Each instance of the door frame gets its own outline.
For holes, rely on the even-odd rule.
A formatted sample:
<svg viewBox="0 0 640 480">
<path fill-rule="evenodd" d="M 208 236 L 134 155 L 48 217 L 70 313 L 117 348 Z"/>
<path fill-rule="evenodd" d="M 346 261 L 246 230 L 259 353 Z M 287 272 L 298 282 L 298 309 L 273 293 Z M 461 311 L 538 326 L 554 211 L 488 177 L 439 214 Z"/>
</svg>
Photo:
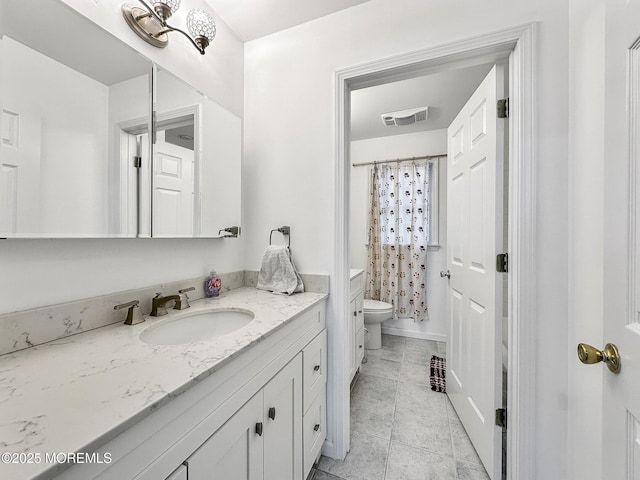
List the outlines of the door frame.
<svg viewBox="0 0 640 480">
<path fill-rule="evenodd" d="M 536 173 L 535 151 L 536 125 L 535 95 L 535 64 L 536 22 L 522 25 L 346 68 L 335 72 L 334 79 L 335 123 L 334 202 L 335 228 L 334 235 L 335 255 L 333 269 L 334 294 L 329 299 L 330 317 L 335 319 L 335 328 L 328 328 L 328 338 L 330 358 L 327 391 L 328 402 L 327 415 L 328 436 L 322 454 L 343 460 L 349 449 L 350 427 L 349 373 L 344 368 L 349 358 L 348 326 L 349 288 L 349 193 L 351 165 L 349 147 L 350 91 L 392 81 L 413 77 L 442 69 L 454 60 L 457 67 L 471 65 L 489 57 L 510 52 L 509 63 L 510 126 L 509 133 L 509 215 L 508 238 L 509 265 L 508 288 L 509 293 L 508 310 L 509 325 L 508 382 L 507 478 L 514 480 L 533 479 L 535 474 L 535 366 L 531 359 L 535 358 L 536 307 L 535 259 Z"/>
</svg>

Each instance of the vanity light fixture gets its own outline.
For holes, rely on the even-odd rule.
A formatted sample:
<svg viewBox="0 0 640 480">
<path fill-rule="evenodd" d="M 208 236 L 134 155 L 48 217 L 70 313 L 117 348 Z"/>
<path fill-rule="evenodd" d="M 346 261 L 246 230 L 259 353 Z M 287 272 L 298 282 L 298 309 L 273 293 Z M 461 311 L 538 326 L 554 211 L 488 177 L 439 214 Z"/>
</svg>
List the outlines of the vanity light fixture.
<svg viewBox="0 0 640 480">
<path fill-rule="evenodd" d="M 176 31 L 186 36 L 203 56 L 207 47 L 213 40 L 216 34 L 216 25 L 210 14 L 200 9 L 192 9 L 187 16 L 187 28 L 189 33 L 168 24 L 168 19 L 179 9 L 181 0 L 153 0 L 153 5 L 149 5 L 145 0 L 138 0 L 142 7 L 134 4 L 124 4 L 122 8 L 123 16 L 132 30 L 140 37 L 148 43 L 159 48 L 165 48 L 169 42 L 168 33 Z"/>
</svg>

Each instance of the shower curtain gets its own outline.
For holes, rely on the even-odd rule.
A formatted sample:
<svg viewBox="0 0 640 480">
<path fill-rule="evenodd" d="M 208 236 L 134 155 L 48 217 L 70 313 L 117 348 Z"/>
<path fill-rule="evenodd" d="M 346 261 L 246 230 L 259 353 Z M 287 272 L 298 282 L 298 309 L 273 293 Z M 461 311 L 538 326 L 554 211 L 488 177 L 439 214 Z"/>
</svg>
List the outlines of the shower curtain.
<svg viewBox="0 0 640 480">
<path fill-rule="evenodd" d="M 412 318 L 416 321 L 423 321 L 428 315 L 426 300 L 426 262 L 429 228 L 429 164 L 425 163 L 375 165 L 371 176 L 368 255 L 365 297 L 390 303 L 394 306 L 394 318 Z"/>
</svg>

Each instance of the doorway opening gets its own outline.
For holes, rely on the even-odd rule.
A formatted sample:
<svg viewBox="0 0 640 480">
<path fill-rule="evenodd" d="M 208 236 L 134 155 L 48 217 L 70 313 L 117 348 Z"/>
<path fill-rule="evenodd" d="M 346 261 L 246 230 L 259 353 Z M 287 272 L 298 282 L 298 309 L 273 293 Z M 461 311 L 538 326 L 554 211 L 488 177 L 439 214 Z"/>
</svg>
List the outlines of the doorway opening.
<svg viewBox="0 0 640 480">
<path fill-rule="evenodd" d="M 510 347 L 507 360 L 509 391 L 507 401 L 509 428 L 507 432 L 507 454 L 506 479 L 528 478 L 532 472 L 533 456 L 531 448 L 534 430 L 533 381 L 530 362 L 526 360 L 533 352 L 533 326 L 535 297 L 533 269 L 534 158 L 532 144 L 534 124 L 533 93 L 533 50 L 535 25 L 531 24 L 439 47 L 353 67 L 336 73 L 336 257 L 335 262 L 336 295 L 330 300 L 338 319 L 348 319 L 349 251 L 349 195 L 351 162 L 349 121 L 351 113 L 351 92 L 364 88 L 449 70 L 496 62 L 509 57 L 510 124 L 509 141 L 509 207 L 508 248 L 510 260 L 508 315 L 510 322 L 508 337 Z M 340 366 L 348 363 L 348 320 L 337 321 L 329 340 L 335 355 L 334 368 L 329 372 L 328 411 L 330 433 L 322 453 L 333 458 L 344 458 L 349 448 L 349 391 L 348 372 L 340 371 Z"/>
</svg>

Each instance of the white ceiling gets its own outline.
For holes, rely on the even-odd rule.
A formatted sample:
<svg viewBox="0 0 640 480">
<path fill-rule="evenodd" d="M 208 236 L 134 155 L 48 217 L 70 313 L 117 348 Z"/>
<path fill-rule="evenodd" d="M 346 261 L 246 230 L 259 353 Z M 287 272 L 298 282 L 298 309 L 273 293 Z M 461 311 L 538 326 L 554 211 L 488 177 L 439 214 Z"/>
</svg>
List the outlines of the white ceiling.
<svg viewBox="0 0 640 480">
<path fill-rule="evenodd" d="M 370 0 L 322 0 L 318 1 L 306 0 L 206 0 L 220 17 L 242 41 L 248 41 L 313 20 L 330 14 L 365 2 Z"/>
<path fill-rule="evenodd" d="M 351 140 L 358 140 L 447 128 L 491 68 L 492 64 L 457 69 L 357 90 L 351 92 Z M 423 106 L 429 106 L 428 120 L 405 126 L 384 126 L 381 119 L 381 114 Z"/>
</svg>

